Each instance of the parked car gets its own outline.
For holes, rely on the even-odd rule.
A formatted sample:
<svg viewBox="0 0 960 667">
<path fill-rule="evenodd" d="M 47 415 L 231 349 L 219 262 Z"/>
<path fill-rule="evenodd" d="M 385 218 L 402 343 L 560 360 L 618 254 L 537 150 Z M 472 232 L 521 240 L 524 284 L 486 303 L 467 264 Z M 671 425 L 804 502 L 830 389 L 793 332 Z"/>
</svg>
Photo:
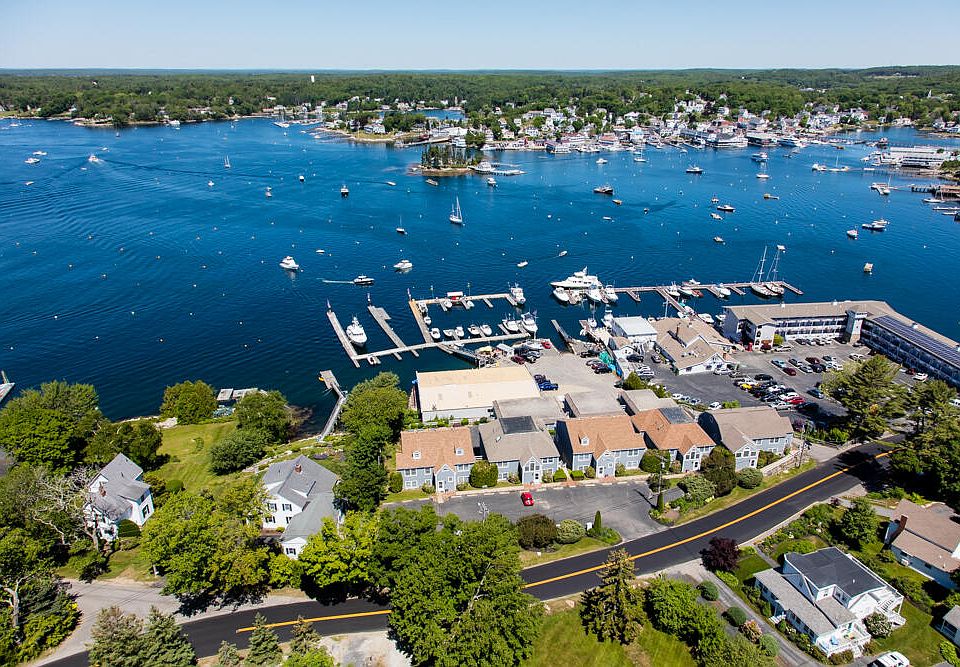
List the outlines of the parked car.
<svg viewBox="0 0 960 667">
<path fill-rule="evenodd" d="M 534 498 L 530 492 L 523 492 L 520 496 L 522 504 L 529 507 L 534 505 Z"/>
<path fill-rule="evenodd" d="M 811 357 L 806 357 L 805 359 L 808 363 L 812 365 L 815 364 L 819 364 L 821 363 L 820 359 L 814 356 L 809 356 Z"/>
<path fill-rule="evenodd" d="M 735 371 L 731 374 L 730 379 L 735 382 L 745 379 L 746 376 L 741 372 L 739 371 Z"/>
<path fill-rule="evenodd" d="M 641 355 L 633 353 L 635 354 L 630 354 L 626 356 L 627 361 L 634 363 L 644 362 L 644 357 Z"/>
<path fill-rule="evenodd" d="M 792 404 L 782 401 L 777 402 L 773 403 L 769 406 L 776 410 L 787 410 L 795 408 Z"/>
<path fill-rule="evenodd" d="M 512 361 L 518 364 L 523 364 L 527 361 L 526 360 L 525 358 L 519 355 L 513 355 L 511 358 Z"/>
<path fill-rule="evenodd" d="M 547 382 L 548 380 L 545 375 L 539 374 L 535 374 L 533 377 L 536 382 L 538 383 Z"/>
<path fill-rule="evenodd" d="M 651 360 L 656 363 L 662 363 L 663 361 L 662 357 L 658 354 L 656 353 L 652 353 L 651 356 Z"/>
<path fill-rule="evenodd" d="M 604 365 L 604 366 L 597 367 L 594 371 L 595 374 L 603 374 L 610 373 L 613 371 L 609 367 Z"/>
<path fill-rule="evenodd" d="M 729 367 L 725 366 L 721 366 L 713 371 L 713 375 L 728 375 L 732 373 Z"/>
<path fill-rule="evenodd" d="M 810 366 L 812 371 L 818 373 L 822 373 L 826 372 L 827 368 L 824 364 L 814 364 Z"/>
<path fill-rule="evenodd" d="M 860 353 L 851 353 L 849 356 L 850 359 L 857 361 L 862 361 L 866 359 L 866 356 Z"/>
<path fill-rule="evenodd" d="M 835 361 L 834 357 L 830 355 L 822 355 L 822 360 L 827 363 Z"/>
<path fill-rule="evenodd" d="M 774 352 L 787 352 L 793 350 L 793 346 L 788 344 L 784 344 L 779 346 L 775 346 L 773 349 Z"/>
<path fill-rule="evenodd" d="M 714 401 L 708 405 L 708 410 L 718 410 L 722 408 L 722 404 L 720 402 Z"/>
<path fill-rule="evenodd" d="M 928 378 L 928 374 L 926 373 L 921 372 L 914 375 L 913 374 L 913 378 L 915 381 L 922 382 L 926 381 Z"/>
<path fill-rule="evenodd" d="M 781 359 L 773 359 L 770 363 L 776 367 L 783 369 L 786 365 L 786 362 Z"/>
<path fill-rule="evenodd" d="M 870 665 L 870 667 L 910 667 L 910 661 L 902 653 L 895 651 L 889 651 L 878 656 Z"/>
<path fill-rule="evenodd" d="M 558 383 L 548 382 L 539 383 L 538 386 L 541 391 L 555 391 L 559 389 Z"/>
<path fill-rule="evenodd" d="M 791 398 L 783 398 L 784 401 L 791 404 L 795 406 L 799 406 L 806 403 L 806 400 L 799 396 L 796 396 Z"/>
<path fill-rule="evenodd" d="M 812 388 L 807 391 L 807 393 L 816 398 L 821 399 L 825 399 L 826 395 L 823 391 L 818 388 Z"/>
<path fill-rule="evenodd" d="M 760 381 L 771 381 L 774 379 L 771 375 L 763 373 L 762 373 L 754 375 L 754 379 Z"/>
<path fill-rule="evenodd" d="M 793 368 L 789 367 L 785 367 L 783 370 L 785 374 L 786 374 L 791 377 L 793 377 L 797 375 L 797 370 Z"/>
</svg>

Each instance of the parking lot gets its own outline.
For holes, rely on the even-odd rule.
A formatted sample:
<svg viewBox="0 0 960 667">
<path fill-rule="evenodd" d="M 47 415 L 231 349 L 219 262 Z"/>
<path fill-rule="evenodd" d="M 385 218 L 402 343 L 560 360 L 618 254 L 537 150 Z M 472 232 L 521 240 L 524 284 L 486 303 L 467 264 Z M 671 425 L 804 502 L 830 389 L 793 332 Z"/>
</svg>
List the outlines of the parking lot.
<svg viewBox="0 0 960 667">
<path fill-rule="evenodd" d="M 571 486 L 545 485 L 533 491 L 534 505 L 529 507 L 523 506 L 517 489 L 464 495 L 459 494 L 435 506 L 439 514 L 453 513 L 465 520 L 477 520 L 483 511 L 500 514 L 514 521 L 525 515 L 541 513 L 557 523 L 565 519 L 572 519 L 584 524 L 592 522 L 596 511 L 601 510 L 604 526 L 615 528 L 624 539 L 631 539 L 662 530 L 663 526 L 649 518 L 649 511 L 656 501 L 655 495 L 651 501 L 649 488 L 645 482 L 630 478 L 622 478 L 608 483 L 580 484 Z M 677 487 L 665 491 L 665 499 L 669 501 L 683 494 Z M 417 506 L 433 501 L 425 499 L 420 501 L 404 503 L 406 507 Z"/>
<path fill-rule="evenodd" d="M 541 374 L 560 386 L 555 392 L 558 396 L 568 393 L 591 392 L 599 392 L 611 395 L 615 394 L 614 384 L 618 378 L 615 373 L 595 374 L 586 364 L 587 360 L 572 354 L 560 354 L 554 349 L 543 350 L 543 356 L 533 364 L 523 364 L 531 374 Z"/>
</svg>

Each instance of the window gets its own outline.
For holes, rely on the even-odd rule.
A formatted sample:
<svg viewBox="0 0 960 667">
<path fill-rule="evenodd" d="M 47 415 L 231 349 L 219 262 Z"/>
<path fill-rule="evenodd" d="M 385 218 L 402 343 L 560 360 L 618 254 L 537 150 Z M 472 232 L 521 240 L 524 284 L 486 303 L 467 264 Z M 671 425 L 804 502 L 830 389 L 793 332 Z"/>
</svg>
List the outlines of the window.
<svg viewBox="0 0 960 667">
<path fill-rule="evenodd" d="M 282 504 L 282 510 L 285 511 L 292 511 L 292 504 L 291 504 L 286 503 Z"/>
<path fill-rule="evenodd" d="M 412 453 L 412 458 L 415 460 L 419 460 L 421 457 L 421 453 L 418 449 Z"/>
<path fill-rule="evenodd" d="M 272 515 L 264 517 L 264 522 L 266 523 L 275 523 L 275 519 Z"/>
<path fill-rule="evenodd" d="M 285 554 L 290 555 L 296 555 L 296 549 L 292 547 L 286 547 L 285 550 Z"/>
<path fill-rule="evenodd" d="M 277 509 L 277 504 L 275 503 L 267 503 L 267 509 L 271 511 L 276 511 Z"/>
<path fill-rule="evenodd" d="M 455 452 L 456 456 L 461 456 L 464 454 L 464 450 L 463 449 L 458 447 L 458 448 L 455 449 Z"/>
</svg>

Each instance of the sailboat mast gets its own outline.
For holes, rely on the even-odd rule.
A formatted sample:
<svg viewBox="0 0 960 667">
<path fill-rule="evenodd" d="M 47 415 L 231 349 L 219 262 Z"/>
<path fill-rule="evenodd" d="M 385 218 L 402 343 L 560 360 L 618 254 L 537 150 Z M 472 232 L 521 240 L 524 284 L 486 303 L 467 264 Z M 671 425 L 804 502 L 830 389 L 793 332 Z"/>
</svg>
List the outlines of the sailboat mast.
<svg viewBox="0 0 960 667">
<path fill-rule="evenodd" d="M 767 250 L 765 245 L 761 259 L 751 282 L 755 283 L 759 282 L 763 280 L 763 275 L 764 271 L 766 254 Z"/>
</svg>

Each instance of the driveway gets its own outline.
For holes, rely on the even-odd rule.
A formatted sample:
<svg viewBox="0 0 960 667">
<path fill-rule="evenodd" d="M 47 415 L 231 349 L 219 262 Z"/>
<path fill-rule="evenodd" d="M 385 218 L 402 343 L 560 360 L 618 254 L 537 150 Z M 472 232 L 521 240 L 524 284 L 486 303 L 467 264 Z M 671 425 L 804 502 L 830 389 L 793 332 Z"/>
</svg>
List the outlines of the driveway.
<svg viewBox="0 0 960 667">
<path fill-rule="evenodd" d="M 607 483 L 581 484 L 571 486 L 545 485 L 532 491 L 535 504 L 527 508 L 520 501 L 520 491 L 515 489 L 467 495 L 459 495 L 434 504 L 439 514 L 452 513 L 465 520 L 477 520 L 483 512 L 501 514 L 513 522 L 525 515 L 540 513 L 547 516 L 557 523 L 567 518 L 585 524 L 593 521 L 596 511 L 600 510 L 604 526 L 617 530 L 626 541 L 666 529 L 649 517 L 649 511 L 656 500 L 655 496 L 650 500 L 650 489 L 644 481 L 622 478 Z M 666 502 L 679 496 L 683 493 L 675 487 L 665 493 Z M 432 501 L 424 500 L 405 504 L 419 506 Z"/>
</svg>

